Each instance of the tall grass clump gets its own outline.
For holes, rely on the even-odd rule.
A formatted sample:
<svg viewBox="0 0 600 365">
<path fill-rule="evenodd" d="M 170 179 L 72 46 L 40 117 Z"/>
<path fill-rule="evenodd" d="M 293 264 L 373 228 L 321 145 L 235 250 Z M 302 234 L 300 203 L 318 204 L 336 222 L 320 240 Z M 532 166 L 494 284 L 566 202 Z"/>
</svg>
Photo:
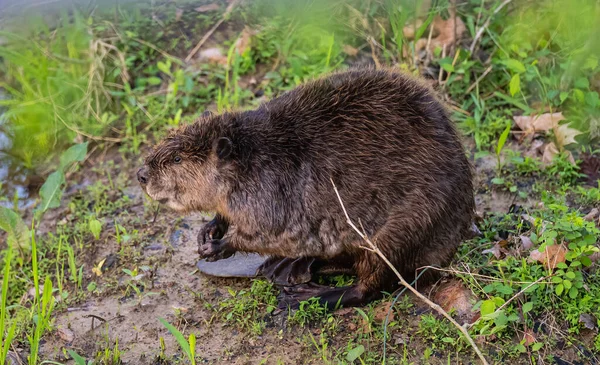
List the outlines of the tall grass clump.
<svg viewBox="0 0 600 365">
<path fill-rule="evenodd" d="M 99 136 L 109 132 L 109 119 L 102 113 L 112 102 L 104 83 L 107 77 L 126 78 L 126 71 L 120 67 L 122 58 L 113 46 L 94 37 L 89 21 L 76 12 L 73 16 L 62 16 L 58 24 L 51 28 L 43 21 L 28 20 L 26 29 L 13 32 L 0 32 L 5 42 L 0 48 L 0 86 L 7 95 L 5 99 L 0 101 L 0 106 L 4 106 L 4 122 L 0 126 L 11 142 L 8 151 L 3 151 L 21 160 L 26 167 L 31 168 L 46 161 L 54 152 L 71 143 L 77 138 Z"/>
</svg>

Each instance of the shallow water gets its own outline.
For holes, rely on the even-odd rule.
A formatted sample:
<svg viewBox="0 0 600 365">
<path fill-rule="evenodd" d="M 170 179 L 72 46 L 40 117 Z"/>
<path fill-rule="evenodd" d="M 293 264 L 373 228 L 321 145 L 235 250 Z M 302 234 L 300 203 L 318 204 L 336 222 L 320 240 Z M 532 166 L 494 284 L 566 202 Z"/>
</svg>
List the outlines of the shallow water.
<svg viewBox="0 0 600 365">
<path fill-rule="evenodd" d="M 0 205 L 13 208 L 13 200 L 16 194 L 19 200 L 18 204 L 20 209 L 26 208 L 33 203 L 33 199 L 31 199 L 29 191 L 27 187 L 28 183 L 28 176 L 30 173 L 20 162 L 13 158 L 8 154 L 4 152 L 10 149 L 11 143 L 10 138 L 2 131 L 2 127 L 7 123 L 6 119 L 2 116 L 2 111 L 0 108 L 0 199 Z M 0 99 L 5 99 L 4 95 L 0 88 Z"/>
</svg>

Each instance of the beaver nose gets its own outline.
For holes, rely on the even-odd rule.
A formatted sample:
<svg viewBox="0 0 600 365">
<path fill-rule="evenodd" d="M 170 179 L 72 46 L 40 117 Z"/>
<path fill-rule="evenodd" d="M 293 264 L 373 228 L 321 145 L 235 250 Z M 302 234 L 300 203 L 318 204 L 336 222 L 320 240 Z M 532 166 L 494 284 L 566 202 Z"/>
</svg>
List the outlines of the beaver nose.
<svg viewBox="0 0 600 365">
<path fill-rule="evenodd" d="M 137 178 L 140 184 L 145 185 L 147 184 L 148 180 L 147 171 L 146 167 L 143 167 L 139 169 L 137 173 Z"/>
</svg>

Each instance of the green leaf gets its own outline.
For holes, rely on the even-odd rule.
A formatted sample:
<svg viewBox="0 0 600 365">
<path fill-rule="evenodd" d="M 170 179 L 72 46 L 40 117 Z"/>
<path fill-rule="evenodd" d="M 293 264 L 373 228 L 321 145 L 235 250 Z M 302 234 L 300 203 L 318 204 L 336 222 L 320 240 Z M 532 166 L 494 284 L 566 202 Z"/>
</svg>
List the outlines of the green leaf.
<svg viewBox="0 0 600 365">
<path fill-rule="evenodd" d="M 346 357 L 346 360 L 351 362 L 357 359 L 364 353 L 365 349 L 363 345 L 360 345 L 349 351 Z"/>
<path fill-rule="evenodd" d="M 76 365 L 86 365 L 86 361 L 85 358 L 84 358 L 72 350 L 71 349 L 67 349 L 67 351 L 73 360 L 75 361 Z"/>
<path fill-rule="evenodd" d="M 555 293 L 560 296 L 563 292 L 564 291 L 564 287 L 563 284 L 558 284 L 560 285 L 557 285 L 555 289 Z"/>
<path fill-rule="evenodd" d="M 568 98 L 569 94 L 568 92 L 563 91 L 562 93 L 561 91 L 559 98 L 560 98 L 560 102 L 562 103 Z"/>
<path fill-rule="evenodd" d="M 578 289 L 575 287 L 571 287 L 569 291 L 569 296 L 571 299 L 575 299 L 577 297 L 578 293 Z"/>
<path fill-rule="evenodd" d="M 500 310 L 498 315 L 494 322 L 497 326 L 504 326 L 508 323 L 509 319 L 506 315 L 505 316 L 504 310 Z"/>
<path fill-rule="evenodd" d="M 537 342 L 533 344 L 531 348 L 533 352 L 538 351 L 543 347 L 543 343 L 541 342 Z"/>
<path fill-rule="evenodd" d="M 151 85 L 159 85 L 163 82 L 162 81 L 159 77 L 150 77 L 146 78 L 147 83 Z"/>
<path fill-rule="evenodd" d="M 579 102 L 584 102 L 585 96 L 585 95 L 583 91 L 578 89 L 573 89 L 573 95 L 575 99 Z"/>
<path fill-rule="evenodd" d="M 191 359 L 191 355 L 189 346 L 188 342 L 180 331 L 172 325 L 162 318 L 159 318 L 159 320 L 169 331 L 175 338 L 179 344 L 181 348 L 186 354 Z"/>
<path fill-rule="evenodd" d="M 513 288 L 507 285 L 500 285 L 497 287 L 497 291 L 502 294 L 509 295 L 510 295 L 514 292 Z"/>
<path fill-rule="evenodd" d="M 80 162 L 84 160 L 87 154 L 87 150 L 88 144 L 87 142 L 78 144 L 72 146 L 60 155 L 60 162 L 59 169 L 64 169 L 70 165 L 75 162 Z"/>
<path fill-rule="evenodd" d="M 94 218 L 95 219 L 90 219 L 89 223 L 88 223 L 91 234 L 92 233 L 96 240 L 100 239 L 100 235 L 102 227 L 102 222 Z"/>
<path fill-rule="evenodd" d="M 97 288 L 97 284 L 93 281 L 88 284 L 87 289 L 88 292 L 92 292 Z"/>
<path fill-rule="evenodd" d="M 450 63 L 445 63 L 441 64 L 441 66 L 445 71 L 450 72 L 454 72 L 454 66 Z"/>
<path fill-rule="evenodd" d="M 512 71 L 516 73 L 523 73 L 526 71 L 525 67 L 521 61 L 514 59 L 509 59 L 502 62 Z"/>
<path fill-rule="evenodd" d="M 575 279 L 576 276 L 574 272 L 570 271 L 566 272 L 565 276 L 569 279 Z"/>
<path fill-rule="evenodd" d="M 510 133 L 511 125 L 509 122 L 499 138 L 496 148 L 496 155 L 499 156 L 505 144 L 509 134 Z"/>
<path fill-rule="evenodd" d="M 588 267 L 592 265 L 592 263 L 591 259 L 587 256 L 581 256 L 580 259 L 581 263 L 585 266 Z"/>
<path fill-rule="evenodd" d="M 485 300 L 481 305 L 480 310 L 481 316 L 489 315 L 495 311 L 496 305 L 494 301 L 492 300 Z"/>
<path fill-rule="evenodd" d="M 494 178 L 490 181 L 494 184 L 497 185 L 503 185 L 505 181 L 504 180 L 503 178 Z"/>
<path fill-rule="evenodd" d="M 563 284 L 566 290 L 567 288 L 567 290 L 571 288 L 572 286 L 572 282 L 568 280 L 563 280 L 562 286 Z"/>
<path fill-rule="evenodd" d="M 511 96 L 513 96 L 518 93 L 520 92 L 520 75 L 518 74 L 514 74 L 512 77 L 509 85 L 510 89 Z"/>
<path fill-rule="evenodd" d="M 10 209 L 0 206 L 0 229 L 8 233 L 7 241 L 8 245 L 15 248 L 17 247 L 28 248 L 30 241 L 30 231 L 19 215 Z"/>
<path fill-rule="evenodd" d="M 585 77 L 581 77 L 575 81 L 575 87 L 579 89 L 588 89 L 590 85 L 589 82 L 589 80 Z"/>
<path fill-rule="evenodd" d="M 527 303 L 523 304 L 522 310 L 524 314 L 530 312 L 533 308 L 533 302 L 525 302 Z"/>
<path fill-rule="evenodd" d="M 594 92 L 587 92 L 585 95 L 585 100 L 587 104 L 591 107 L 596 107 L 598 104 L 600 99 L 599 96 L 598 92 Z"/>
<path fill-rule="evenodd" d="M 62 189 L 65 182 L 65 178 L 64 173 L 60 170 L 58 170 L 49 175 L 49 176 L 42 186 L 40 190 L 41 203 L 37 210 L 40 214 L 45 212 L 49 209 L 55 208 L 60 206 L 60 202 L 62 195 L 63 191 Z"/>
<path fill-rule="evenodd" d="M 171 64 L 168 60 L 167 63 L 159 62 L 157 64 L 158 69 L 162 72 L 168 75 L 172 76 L 170 69 Z"/>
</svg>

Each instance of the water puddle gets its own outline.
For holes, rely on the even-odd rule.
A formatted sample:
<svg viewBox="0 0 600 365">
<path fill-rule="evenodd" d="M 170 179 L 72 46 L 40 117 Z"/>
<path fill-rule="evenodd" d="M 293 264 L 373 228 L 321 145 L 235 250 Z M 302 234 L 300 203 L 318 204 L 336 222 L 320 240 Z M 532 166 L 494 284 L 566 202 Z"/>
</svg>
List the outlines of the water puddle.
<svg viewBox="0 0 600 365">
<path fill-rule="evenodd" d="M 19 160 L 11 156 L 9 152 L 11 145 L 11 140 L 4 132 L 8 121 L 4 118 L 0 108 L 0 205 L 5 207 L 12 208 L 15 206 L 15 202 L 20 210 L 30 208 L 33 204 L 35 200 L 28 188 L 32 182 L 31 180 L 32 172 L 25 168 Z M 0 89 L 0 99 L 6 98 Z"/>
</svg>

